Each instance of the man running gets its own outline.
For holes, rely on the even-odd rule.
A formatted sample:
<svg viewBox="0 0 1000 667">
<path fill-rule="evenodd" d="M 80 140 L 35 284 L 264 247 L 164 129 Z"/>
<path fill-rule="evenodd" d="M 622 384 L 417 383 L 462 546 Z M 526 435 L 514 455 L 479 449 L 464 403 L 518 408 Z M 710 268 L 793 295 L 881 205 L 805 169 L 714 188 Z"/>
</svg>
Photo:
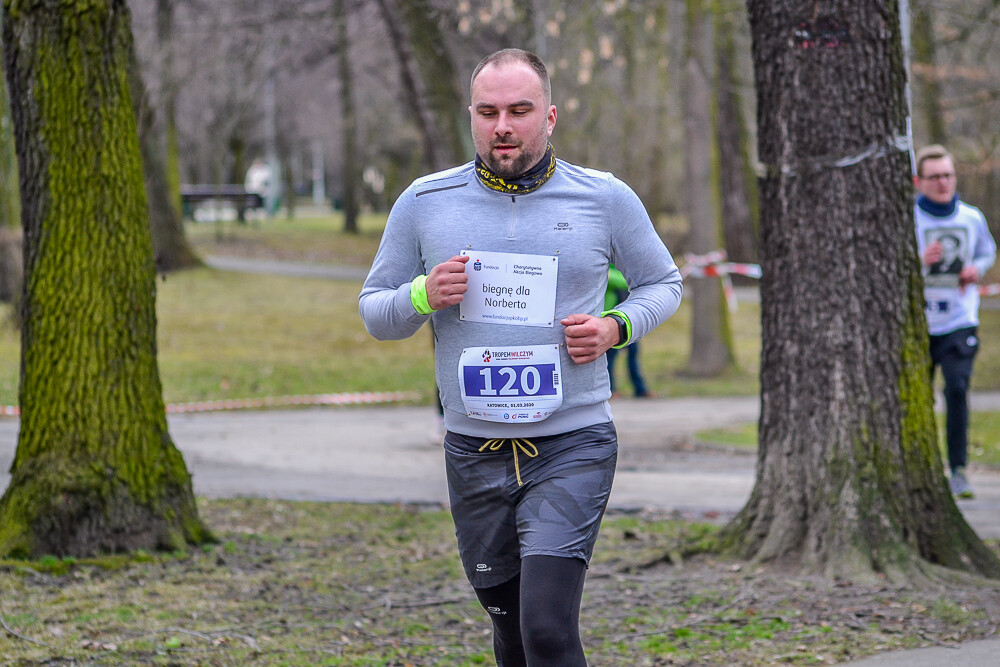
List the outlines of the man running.
<svg viewBox="0 0 1000 667">
<path fill-rule="evenodd" d="M 444 411 L 446 471 L 458 545 L 466 574 L 493 623 L 497 665 L 586 666 L 578 625 L 585 573 L 610 493 L 617 456 L 617 438 L 608 401 L 611 394 L 604 352 L 643 337 L 677 310 L 682 292 L 680 273 L 635 193 L 614 176 L 557 160 L 549 138 L 557 120 L 547 70 L 538 56 L 518 49 L 504 49 L 485 58 L 474 71 L 471 84 L 471 127 L 477 154 L 473 162 L 415 180 L 393 205 L 378 252 L 360 295 L 360 311 L 369 333 L 381 340 L 410 337 L 429 317 L 434 319 L 436 378 Z M 609 311 L 602 310 L 610 263 L 620 268 L 629 285 L 629 298 Z"/>
</svg>

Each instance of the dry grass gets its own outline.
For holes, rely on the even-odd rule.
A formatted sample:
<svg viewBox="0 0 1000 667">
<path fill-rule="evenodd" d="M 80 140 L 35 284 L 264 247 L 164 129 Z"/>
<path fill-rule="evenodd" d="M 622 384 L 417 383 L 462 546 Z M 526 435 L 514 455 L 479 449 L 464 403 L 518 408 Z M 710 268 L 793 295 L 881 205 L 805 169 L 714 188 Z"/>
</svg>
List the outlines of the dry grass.
<svg viewBox="0 0 1000 667">
<path fill-rule="evenodd" d="M 0 564 L 0 615 L 9 630 L 0 630 L 0 665 L 246 665 L 465 666 L 491 664 L 489 621 L 470 591 L 458 564 L 450 517 L 442 509 L 405 506 L 304 503 L 239 499 L 201 502 L 199 511 L 220 537 L 220 543 L 188 552 L 74 562 L 55 560 Z M 654 515 L 607 516 L 585 591 L 582 626 L 589 659 L 593 665 L 823 665 L 894 648 L 948 643 L 990 636 L 1000 623 L 1000 593 L 995 584 L 972 582 L 936 592 L 835 583 L 764 570 L 748 570 L 741 564 L 704 555 L 678 556 L 711 545 L 713 526 L 672 521 Z"/>
</svg>

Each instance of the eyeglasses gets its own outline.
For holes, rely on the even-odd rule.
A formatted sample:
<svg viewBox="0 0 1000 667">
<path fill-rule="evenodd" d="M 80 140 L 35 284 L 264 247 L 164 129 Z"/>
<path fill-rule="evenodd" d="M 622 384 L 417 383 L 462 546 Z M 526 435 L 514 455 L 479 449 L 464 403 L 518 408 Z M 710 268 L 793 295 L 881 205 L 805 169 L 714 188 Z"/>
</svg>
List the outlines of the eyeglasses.
<svg viewBox="0 0 1000 667">
<path fill-rule="evenodd" d="M 941 174 L 932 174 L 920 177 L 922 180 L 935 182 L 940 181 L 949 181 L 955 179 L 955 173 L 943 173 Z"/>
</svg>

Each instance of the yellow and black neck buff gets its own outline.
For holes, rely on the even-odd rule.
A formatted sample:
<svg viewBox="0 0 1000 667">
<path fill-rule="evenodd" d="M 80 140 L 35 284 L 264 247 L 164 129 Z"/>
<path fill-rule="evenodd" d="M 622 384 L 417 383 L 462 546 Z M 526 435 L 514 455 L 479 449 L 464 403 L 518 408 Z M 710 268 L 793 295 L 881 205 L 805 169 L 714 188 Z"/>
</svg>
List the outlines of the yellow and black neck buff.
<svg viewBox="0 0 1000 667">
<path fill-rule="evenodd" d="M 509 179 L 504 179 L 497 175 L 488 168 L 477 154 L 475 158 L 475 171 L 480 181 L 489 188 L 502 193 L 514 195 L 525 194 L 532 192 L 540 188 L 555 173 L 556 161 L 553 145 L 549 142 L 545 155 L 536 165 L 520 176 Z"/>
</svg>

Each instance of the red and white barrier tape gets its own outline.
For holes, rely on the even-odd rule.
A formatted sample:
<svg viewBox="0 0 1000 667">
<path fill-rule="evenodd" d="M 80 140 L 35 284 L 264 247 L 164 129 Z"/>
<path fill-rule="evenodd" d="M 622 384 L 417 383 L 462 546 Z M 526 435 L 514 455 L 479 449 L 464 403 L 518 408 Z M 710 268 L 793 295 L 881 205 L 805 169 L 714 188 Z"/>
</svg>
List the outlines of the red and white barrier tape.
<svg viewBox="0 0 1000 667">
<path fill-rule="evenodd" d="M 735 312 L 737 307 L 735 295 L 729 275 L 740 275 L 756 279 L 761 278 L 761 267 L 757 264 L 726 262 L 727 255 L 725 251 L 720 249 L 701 255 L 695 255 L 688 253 L 684 254 L 685 265 L 679 268 L 682 278 L 720 278 L 723 284 L 723 288 L 730 310 Z M 1000 283 L 979 285 L 979 293 L 981 297 L 1000 296 Z"/>
<path fill-rule="evenodd" d="M 420 399 L 420 395 L 415 392 L 357 392 L 346 393 L 238 399 L 192 402 L 166 405 L 166 412 L 170 414 L 221 411 L 228 410 L 253 409 L 299 405 L 353 405 L 376 404 L 414 400 Z M 0 406 L 0 416 L 19 416 L 18 406 Z"/>
<path fill-rule="evenodd" d="M 686 263 L 680 270 L 682 278 L 719 278 L 722 283 L 723 291 L 730 311 L 735 312 L 738 306 L 730 275 L 740 275 L 756 279 L 761 278 L 761 267 L 757 264 L 726 262 L 727 256 L 725 250 L 720 249 L 701 255 L 694 255 L 687 252 L 684 256 Z"/>
</svg>

